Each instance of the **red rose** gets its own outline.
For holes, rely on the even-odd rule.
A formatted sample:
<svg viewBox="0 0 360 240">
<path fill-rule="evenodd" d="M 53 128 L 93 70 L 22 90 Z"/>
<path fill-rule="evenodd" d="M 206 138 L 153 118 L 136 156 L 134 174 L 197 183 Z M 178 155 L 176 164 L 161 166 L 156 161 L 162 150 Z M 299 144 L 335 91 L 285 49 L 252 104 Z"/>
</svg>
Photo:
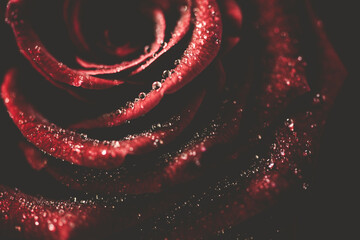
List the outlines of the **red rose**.
<svg viewBox="0 0 360 240">
<path fill-rule="evenodd" d="M 223 232 L 262 211 L 277 201 L 281 194 L 296 186 L 306 187 L 306 176 L 316 158 L 318 140 L 328 112 L 346 74 L 345 70 L 324 34 L 321 24 L 315 17 L 309 5 L 299 1 L 272 0 L 236 1 L 195 0 L 103 1 L 49 1 L 9 0 L 4 18 L 13 31 L 19 50 L 36 71 L 32 70 L 20 57 L 6 72 L 0 89 L 4 105 L 16 128 L 8 130 L 17 139 L 7 144 L 12 146 L 18 142 L 26 161 L 21 156 L 7 160 L 18 162 L 11 168 L 18 169 L 31 166 L 24 175 L 37 179 L 26 183 L 12 183 L 0 185 L 0 229 L 8 236 L 18 236 L 31 239 L 110 238 L 128 235 L 133 238 L 192 239 L 206 238 Z M 16 185 L 20 190 L 9 187 Z"/>
</svg>

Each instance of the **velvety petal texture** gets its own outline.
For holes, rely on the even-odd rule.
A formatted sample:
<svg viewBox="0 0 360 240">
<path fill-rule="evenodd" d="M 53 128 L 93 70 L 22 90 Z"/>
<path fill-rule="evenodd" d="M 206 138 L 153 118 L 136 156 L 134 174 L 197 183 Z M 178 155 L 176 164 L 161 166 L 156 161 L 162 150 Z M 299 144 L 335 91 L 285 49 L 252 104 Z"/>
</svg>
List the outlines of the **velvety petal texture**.
<svg viewBox="0 0 360 240">
<path fill-rule="evenodd" d="M 306 175 L 316 163 L 320 137 L 329 111 L 347 73 L 307 1 L 285 0 L 171 0 L 101 1 L 67 0 L 52 1 L 8 0 L 5 19 L 22 56 L 18 64 L 8 69 L 1 83 L 1 96 L 15 140 L 7 143 L 15 146 L 21 154 L 0 160 L 18 162 L 31 178 L 21 180 L 22 184 L 0 184 L 0 230 L 5 236 L 27 239 L 205 239 L 221 237 L 224 232 L 269 208 L 290 190 L 304 187 Z"/>
</svg>

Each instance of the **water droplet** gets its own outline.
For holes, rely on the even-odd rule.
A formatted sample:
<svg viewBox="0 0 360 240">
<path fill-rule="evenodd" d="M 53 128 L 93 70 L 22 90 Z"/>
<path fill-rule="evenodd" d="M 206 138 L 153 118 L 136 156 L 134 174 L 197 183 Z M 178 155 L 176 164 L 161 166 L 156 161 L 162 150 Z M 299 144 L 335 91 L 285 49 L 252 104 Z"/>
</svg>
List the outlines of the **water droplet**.
<svg viewBox="0 0 360 240">
<path fill-rule="evenodd" d="M 48 226 L 49 231 L 55 231 L 55 228 L 54 224 L 50 223 Z"/>
<path fill-rule="evenodd" d="M 314 114 L 310 111 L 307 111 L 306 114 L 307 117 L 309 117 L 313 115 Z"/>
<path fill-rule="evenodd" d="M 307 190 L 309 188 L 309 184 L 305 182 L 302 184 L 302 186 L 303 190 Z"/>
<path fill-rule="evenodd" d="M 267 166 L 271 169 L 274 167 L 274 163 L 272 162 Z"/>
<path fill-rule="evenodd" d="M 150 51 L 150 46 L 146 45 L 144 48 L 144 53 L 149 53 Z"/>
<path fill-rule="evenodd" d="M 280 36 L 283 38 L 287 38 L 288 37 L 288 33 L 286 32 L 281 32 Z"/>
<path fill-rule="evenodd" d="M 308 150 L 304 150 L 303 155 L 305 157 L 307 156 L 312 152 Z"/>
<path fill-rule="evenodd" d="M 133 110 L 134 106 L 134 103 L 132 102 L 127 102 L 126 105 L 128 108 L 132 108 Z"/>
<path fill-rule="evenodd" d="M 146 93 L 145 92 L 141 92 L 140 94 L 139 92 L 139 96 L 138 94 L 139 99 L 145 99 L 146 95 Z"/>
<path fill-rule="evenodd" d="M 81 86 L 81 83 L 83 82 L 79 81 L 74 81 L 73 84 L 73 86 L 77 87 Z"/>
<path fill-rule="evenodd" d="M 157 81 L 155 82 L 153 82 L 152 87 L 153 90 L 157 90 L 161 88 L 162 85 L 161 82 Z"/>
<path fill-rule="evenodd" d="M 313 103 L 316 104 L 320 104 L 324 102 L 325 100 L 325 95 L 320 95 L 322 94 L 318 93 L 314 96 L 313 101 Z"/>
<path fill-rule="evenodd" d="M 167 70 L 165 70 L 164 72 L 163 70 L 162 76 L 163 78 L 167 78 L 171 76 L 171 71 Z"/>
<path fill-rule="evenodd" d="M 183 5 L 185 6 L 182 6 L 180 10 L 184 12 L 186 12 L 188 10 L 188 6 L 187 5 Z"/>
<path fill-rule="evenodd" d="M 292 132 L 294 129 L 294 123 L 293 119 L 286 119 L 285 126 L 287 126 Z"/>
<path fill-rule="evenodd" d="M 181 62 L 181 60 L 180 59 L 176 59 L 174 62 L 175 67 L 176 66 L 180 64 Z"/>
<path fill-rule="evenodd" d="M 166 48 L 167 44 L 167 42 L 162 42 L 161 45 L 162 48 Z"/>
<path fill-rule="evenodd" d="M 280 155 L 283 156 L 285 156 L 285 150 L 283 149 L 280 150 Z"/>
</svg>

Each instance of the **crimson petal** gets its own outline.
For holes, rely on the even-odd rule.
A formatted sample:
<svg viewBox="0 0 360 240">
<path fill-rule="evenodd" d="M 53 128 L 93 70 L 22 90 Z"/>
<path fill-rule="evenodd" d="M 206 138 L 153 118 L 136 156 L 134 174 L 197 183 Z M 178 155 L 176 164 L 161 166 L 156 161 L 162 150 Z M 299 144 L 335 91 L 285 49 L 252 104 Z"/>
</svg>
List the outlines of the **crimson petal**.
<svg viewBox="0 0 360 240">
<path fill-rule="evenodd" d="M 103 115 L 95 119 L 89 119 L 71 126 L 74 128 L 96 128 L 105 127 L 111 125 L 115 126 L 120 125 L 125 122 L 139 117 L 147 113 L 156 106 L 166 94 L 174 93 L 190 82 L 206 68 L 214 59 L 219 51 L 222 32 L 222 26 L 219 9 L 216 1 L 212 0 L 202 1 L 198 0 L 194 2 L 194 12 L 196 21 L 191 41 L 179 63 L 173 71 L 165 71 L 167 75 L 160 88 L 147 94 L 146 98 L 142 101 L 132 103 L 131 107 L 127 107 L 125 111 L 121 110 L 121 114 L 112 113 Z"/>
<path fill-rule="evenodd" d="M 149 48 L 150 50 L 146 53 L 140 56 L 136 59 L 130 61 L 126 61 L 119 64 L 111 65 L 102 65 L 94 63 L 91 63 L 78 57 L 77 58 L 77 62 L 82 66 L 86 68 L 97 68 L 94 70 L 79 70 L 79 72 L 90 75 L 107 74 L 118 73 L 125 70 L 135 66 L 139 64 L 148 58 L 154 55 L 160 49 L 161 45 L 164 41 L 165 37 L 165 31 L 166 25 L 164 16 L 163 12 L 159 9 L 155 9 L 151 11 L 154 15 L 155 27 L 155 39 Z M 179 41 L 179 39 L 176 40 Z"/>
<path fill-rule="evenodd" d="M 134 75 L 147 68 L 152 63 L 161 56 L 168 51 L 180 41 L 185 35 L 188 31 L 190 27 L 191 15 L 189 8 L 190 9 L 192 8 L 192 4 L 191 1 L 187 1 L 187 5 L 182 6 L 180 10 L 181 10 L 181 16 L 175 27 L 170 39 L 166 45 L 162 48 L 160 52 L 156 53 L 156 55 L 149 59 L 143 64 L 132 72 L 131 75 Z"/>
<path fill-rule="evenodd" d="M 120 169 L 116 169 L 110 172 L 101 170 L 87 169 L 75 167 L 75 170 L 66 166 L 59 166 L 56 164 L 43 164 L 46 158 L 39 152 L 34 155 L 34 150 L 31 146 L 23 147 L 26 156 L 29 163 L 36 169 L 43 168 L 61 182 L 72 188 L 94 192 L 101 192 L 139 194 L 149 192 L 158 192 L 167 187 L 188 181 L 198 175 L 186 173 L 187 168 L 192 165 L 201 165 L 200 160 L 203 154 L 211 149 L 216 145 L 226 144 L 231 142 L 238 133 L 241 119 L 243 105 L 247 95 L 247 90 L 246 86 L 241 93 L 241 98 L 232 101 L 227 100 L 222 106 L 215 119 L 198 132 L 193 135 L 186 145 L 181 144 L 174 153 L 162 154 L 162 157 L 153 164 L 156 168 L 148 167 L 138 173 L 131 172 L 131 168 L 142 169 L 141 165 L 131 166 L 129 171 L 127 165 Z M 165 162 L 164 164 L 159 162 Z"/>
<path fill-rule="evenodd" d="M 157 238 L 166 238 L 171 239 L 177 237 L 184 239 L 194 239 L 210 237 L 231 226 L 235 226 L 272 205 L 279 199 L 281 193 L 289 189 L 290 186 L 301 185 L 301 174 L 299 174 L 296 167 L 305 167 L 311 162 L 312 156 L 303 157 L 303 152 L 310 152 L 314 150 L 315 144 L 309 143 L 313 137 L 317 136 L 318 130 L 312 130 L 310 126 L 315 122 L 315 118 L 309 118 L 302 112 L 293 117 L 295 122 L 302 122 L 301 127 L 295 132 L 287 127 L 285 124 L 279 127 L 276 132 L 274 142 L 269 147 L 268 153 L 246 170 L 233 169 L 230 173 L 210 184 L 204 192 L 198 192 L 181 202 L 176 204 L 168 211 L 143 223 L 130 234 L 136 235 L 140 232 L 142 237 L 148 234 Z M 316 117 L 323 117 L 321 112 Z M 140 227 L 143 231 L 138 231 Z M 271 147 L 275 144 L 276 148 Z"/>
<path fill-rule="evenodd" d="M 158 207 L 156 211 L 152 209 L 137 209 L 137 207 L 129 208 L 124 207 L 123 201 L 127 197 L 114 197 L 111 201 L 93 200 L 83 200 L 77 201 L 76 197 L 69 200 L 53 200 L 41 197 L 35 197 L 7 187 L 0 185 L 0 207 L 1 211 L 0 220 L 0 230 L 13 235 L 11 236 L 22 237 L 28 239 L 55 239 L 64 240 L 78 238 L 99 239 L 105 237 L 114 230 L 118 232 L 141 221 L 137 215 L 136 211 L 144 210 L 144 214 L 151 215 L 163 209 L 166 204 L 161 205 L 160 202 L 153 202 Z M 131 205 L 131 199 L 126 203 Z M 95 231 L 88 231 L 93 228 Z M 108 231 L 108 234 L 103 233 Z"/>
<path fill-rule="evenodd" d="M 82 49 L 85 51 L 89 51 L 89 47 L 85 39 L 81 30 L 80 23 L 78 18 L 80 9 L 80 7 L 83 2 L 82 0 L 76 1 L 69 0 L 65 0 L 63 10 L 64 8 L 64 18 L 65 22 L 67 25 L 70 32 L 70 36 L 75 44 L 76 44 L 78 48 Z"/>
<path fill-rule="evenodd" d="M 46 49 L 26 19 L 25 14 L 26 9 L 24 5 L 26 0 L 10 0 L 7 6 L 6 19 L 13 29 L 14 34 L 19 48 L 22 54 L 28 59 L 35 69 L 37 69 L 45 78 L 51 82 L 58 82 L 68 84 L 72 86 L 90 89 L 105 89 L 125 83 L 123 80 L 110 80 L 98 78 L 89 75 L 69 68 L 64 64 L 56 60 Z"/>
<path fill-rule="evenodd" d="M 76 164 L 90 167 L 105 168 L 112 168 L 121 165 L 127 154 L 140 154 L 157 148 L 158 147 L 155 143 L 160 141 L 164 143 L 170 141 L 183 131 L 184 128 L 190 123 L 197 111 L 205 95 L 204 89 L 201 94 L 195 96 L 180 114 L 183 121 L 175 121 L 171 124 L 166 124 L 153 132 L 144 133 L 127 140 L 110 142 L 105 140 L 101 142 L 97 140 L 88 138 L 78 133 L 63 129 L 55 125 L 50 123 L 37 112 L 24 98 L 16 89 L 15 85 L 16 77 L 16 71 L 12 70 L 7 73 L 1 90 L 3 99 L 11 117 L 24 136 L 32 143 L 42 150 L 53 156 Z"/>
<path fill-rule="evenodd" d="M 324 120 L 345 77 L 346 73 L 336 54 L 327 40 L 321 27 L 317 26 L 315 30 L 318 42 L 316 50 L 320 60 L 319 69 L 319 75 L 314 78 L 318 84 L 320 95 L 315 94 L 313 101 L 303 102 L 307 110 L 298 110 L 293 114 L 287 113 L 282 117 L 292 119 L 283 121 L 276 127 L 274 138 L 270 143 L 266 143 L 267 152 L 251 165 L 247 165 L 245 170 L 239 168 L 238 162 L 234 165 L 230 164 L 226 167 L 226 174 L 212 174 L 191 183 L 197 190 L 184 193 L 190 185 L 173 190 L 177 193 L 169 196 L 165 194 L 159 196 L 163 201 L 147 201 L 146 196 L 142 196 L 147 204 L 142 204 L 145 209 L 136 208 L 135 212 L 132 204 L 127 205 L 123 208 L 117 208 L 124 199 L 116 199 L 116 204 L 107 206 L 95 203 L 91 200 L 82 202 L 70 201 L 55 201 L 44 198 L 36 198 L 0 185 L 0 229 L 6 232 L 17 231 L 25 237 L 32 238 L 48 238 L 67 239 L 77 237 L 98 237 L 92 233 L 118 232 L 131 227 L 135 224 L 141 223 L 139 226 L 126 232 L 120 232 L 117 238 L 130 235 L 137 236 L 159 238 L 174 238 L 189 239 L 210 238 L 213 234 L 218 234 L 248 219 L 273 204 L 292 185 L 301 186 L 304 180 L 301 172 L 313 163 L 318 139 L 325 122 Z M 276 109 L 275 114 L 260 113 L 261 120 L 272 121 L 287 107 L 290 101 L 283 93 L 288 93 L 288 89 L 280 80 L 279 90 L 273 89 L 279 98 L 273 99 L 266 93 L 261 96 L 261 91 L 268 88 L 260 89 L 260 99 L 254 112 L 261 111 L 268 101 L 276 104 Z M 258 5 L 272 4 L 262 9 L 260 16 L 280 16 L 276 6 L 289 3 L 289 1 L 267 0 L 257 0 Z M 11 104 L 15 101 L 21 101 L 21 96 L 6 93 L 4 85 L 2 93 L 6 105 Z M 300 89 L 297 96 L 308 91 L 308 86 L 299 83 Z M 276 77 L 263 85 L 278 83 L 281 78 Z M 282 63 L 284 59 L 278 58 L 281 68 L 286 69 Z M 280 99 L 280 104 L 278 105 L 275 99 Z M 240 157 L 236 160 L 247 160 Z M 41 116 L 39 120 L 46 122 Z"/>
<path fill-rule="evenodd" d="M 305 113 L 301 112 L 292 117 L 297 124 L 296 129 L 290 128 L 285 123 L 279 127 L 275 134 L 274 144 L 270 145 L 268 154 L 261 160 L 247 170 L 234 169 L 235 173 L 224 176 L 211 182 L 205 192 L 197 191 L 191 194 L 185 193 L 179 200 L 185 196 L 185 200 L 180 200 L 172 204 L 159 205 L 159 208 L 152 209 L 149 216 L 149 211 L 143 210 L 142 213 L 148 217 L 154 216 L 139 225 L 143 230 L 136 233 L 148 234 L 151 230 L 151 236 L 164 237 L 180 237 L 184 239 L 201 237 L 214 234 L 221 229 L 238 224 L 273 204 L 281 192 L 286 190 L 292 185 L 301 182 L 301 176 L 297 167 L 305 166 L 312 161 L 312 156 L 302 154 L 306 152 L 313 152 L 314 145 L 311 140 L 318 135 L 319 128 L 312 129 L 311 125 L 320 121 L 324 116 L 322 109 L 310 117 Z M 114 220 L 117 226 L 123 229 L 133 226 L 135 213 L 111 209 L 118 208 L 107 208 L 103 205 L 88 201 L 79 203 L 68 201 L 53 201 L 46 199 L 38 199 L 14 190 L 0 186 L 0 206 L 3 218 L 3 228 L 14 227 L 16 231 L 25 233 L 29 236 L 45 236 L 49 239 L 59 235 L 61 239 L 67 239 L 73 236 L 75 230 L 83 227 L 88 228 L 95 224 L 98 231 L 106 229 L 109 225 L 100 224 L 100 220 L 109 223 L 105 219 L 112 219 L 116 216 Z M 169 226 L 176 225 L 176 228 L 169 232 Z M 212 207 L 212 214 L 208 214 L 208 207 Z M 184 221 L 184 216 L 191 216 L 188 221 Z M 156 215 L 165 210 L 164 214 Z M 85 236 L 87 232 L 80 232 Z M 272 147 L 275 143 L 276 147 Z M 172 218 L 168 218 L 169 214 Z"/>
</svg>

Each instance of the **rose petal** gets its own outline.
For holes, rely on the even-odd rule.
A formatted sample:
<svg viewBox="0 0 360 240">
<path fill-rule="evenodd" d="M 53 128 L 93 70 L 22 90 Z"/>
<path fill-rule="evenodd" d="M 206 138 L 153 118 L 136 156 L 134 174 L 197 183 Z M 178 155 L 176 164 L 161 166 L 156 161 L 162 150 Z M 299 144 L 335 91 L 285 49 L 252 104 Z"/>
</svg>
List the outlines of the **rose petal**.
<svg viewBox="0 0 360 240">
<path fill-rule="evenodd" d="M 172 125 L 168 124 L 153 132 L 144 133 L 133 137 L 133 139 L 113 142 L 105 141 L 101 142 L 97 140 L 84 137 L 83 135 L 64 129 L 50 123 L 37 112 L 24 98 L 16 89 L 15 85 L 16 77 L 16 71 L 11 69 L 5 77 L 2 87 L 2 96 L 10 115 L 14 122 L 25 137 L 32 143 L 42 150 L 53 156 L 76 164 L 90 167 L 105 168 L 111 168 L 121 165 L 127 154 L 141 154 L 157 148 L 156 141 L 166 142 L 170 141 L 183 131 L 184 128 L 190 123 L 197 111 L 203 99 L 205 92 L 204 90 L 191 101 L 180 114 L 182 121 L 173 121 Z"/>
<path fill-rule="evenodd" d="M 145 69 L 149 66 L 161 56 L 168 51 L 180 41 L 185 35 L 189 30 L 190 26 L 191 16 L 189 9 L 193 8 L 192 7 L 192 3 L 191 1 L 187 1 L 187 5 L 181 6 L 181 15 L 178 22 L 173 31 L 170 39 L 168 42 L 156 55 L 149 59 L 143 64 L 139 67 L 133 71 L 132 70 L 131 75 L 134 75 L 140 72 Z"/>
<path fill-rule="evenodd" d="M 140 163 L 129 166 L 123 166 L 110 172 L 101 170 L 87 169 L 69 166 L 59 166 L 56 164 L 49 164 L 44 168 L 59 181 L 75 189 L 84 190 L 94 192 L 103 192 L 116 193 L 120 192 L 132 194 L 139 194 L 149 192 L 158 192 L 164 188 L 188 181 L 195 178 L 199 174 L 191 174 L 188 170 L 189 167 L 202 164 L 202 155 L 216 146 L 223 145 L 230 143 L 238 133 L 242 112 L 242 105 L 246 98 L 246 93 L 248 89 L 245 87 L 236 101 L 227 101 L 221 106 L 216 118 L 199 131 L 193 135 L 190 140 L 176 148 L 173 154 L 164 154 L 157 160 L 152 162 L 152 166 L 144 166 Z M 41 164 L 43 157 L 37 156 L 38 161 L 33 156 L 33 154 L 28 154 L 27 159 L 33 166 L 36 161 L 36 166 Z M 144 156 L 145 160 L 150 157 Z M 26 150 L 31 153 L 33 150 Z M 136 169 L 140 170 L 138 173 Z"/>
<path fill-rule="evenodd" d="M 83 35 L 79 19 L 79 13 L 81 5 L 84 2 L 81 0 L 75 1 L 69 0 L 65 0 L 63 10 L 64 8 L 64 19 L 68 28 L 70 32 L 70 34 L 69 34 L 76 46 L 84 51 L 89 51 L 89 47 Z"/>
<path fill-rule="evenodd" d="M 97 68 L 94 70 L 79 70 L 80 72 L 91 75 L 105 74 L 109 74 L 118 73 L 125 70 L 135 66 L 146 60 L 147 58 L 151 57 L 159 50 L 161 45 L 164 41 L 165 37 L 165 32 L 166 24 L 163 12 L 159 9 L 155 9 L 151 11 L 154 16 L 155 26 L 155 39 L 149 48 L 150 50 L 146 53 L 133 60 L 123 62 L 119 64 L 111 65 L 104 65 L 93 63 L 88 62 L 78 57 L 77 59 L 78 63 L 84 67 L 89 68 Z"/>
<path fill-rule="evenodd" d="M 26 0 L 10 0 L 7 6 L 6 19 L 13 29 L 16 41 L 21 52 L 30 62 L 45 78 L 51 82 L 58 82 L 68 84 L 75 87 L 80 87 L 90 89 L 105 89 L 125 83 L 123 80 L 110 80 L 98 78 L 80 72 L 76 70 L 71 69 L 64 64 L 56 60 L 46 49 L 28 22 L 25 16 L 28 8 L 24 7 Z"/>
<path fill-rule="evenodd" d="M 216 1 L 213 0 L 205 1 L 196 0 L 194 4 L 196 23 L 190 43 L 179 63 L 175 68 L 173 72 L 169 71 L 165 71 L 167 74 L 165 81 L 161 84 L 161 88 L 155 91 L 150 92 L 142 102 L 135 102 L 125 109 L 121 110 L 122 114 L 114 114 L 116 113 L 102 115 L 96 119 L 91 119 L 72 125 L 73 128 L 95 128 L 104 127 L 110 125 L 115 126 L 120 125 L 125 122 L 139 117 L 147 113 L 156 106 L 157 106 L 165 94 L 170 94 L 177 91 L 190 82 L 206 68 L 214 59 L 219 51 L 222 31 L 221 19 L 219 15 L 220 13 Z"/>
<path fill-rule="evenodd" d="M 316 38 L 315 50 L 309 54 L 310 58 L 316 56 L 319 61 L 318 65 L 311 66 L 317 68 L 316 74 L 310 75 L 314 78 L 311 86 L 320 94 L 301 96 L 310 90 L 304 78 L 297 82 L 296 74 L 304 75 L 304 69 L 295 64 L 295 72 L 291 69 L 296 51 L 286 51 L 289 46 L 291 50 L 293 45 L 285 43 L 294 39 L 283 33 L 284 41 L 274 41 L 267 27 L 273 27 L 271 19 L 281 19 L 280 23 L 293 21 L 284 17 L 282 10 L 289 6 L 294 7 L 293 1 L 265 0 L 258 0 L 254 3 L 260 6 L 260 18 L 266 20 L 259 25 L 265 24 L 265 28 L 259 31 L 267 41 L 266 49 L 270 54 L 265 63 L 271 67 L 264 72 L 265 81 L 256 82 L 261 88 L 255 91 L 254 97 L 247 100 L 256 100 L 253 109 L 248 109 L 252 114 L 251 120 L 258 120 L 249 124 L 251 134 L 256 134 L 271 123 L 275 130 L 270 136 L 270 142 L 258 142 L 255 153 L 261 153 L 254 162 L 242 155 L 229 158 L 231 164 L 221 164 L 230 162 L 227 158 L 222 157 L 220 167 L 215 171 L 184 186 L 179 186 L 164 194 L 157 195 L 149 202 L 147 196 L 140 196 L 137 202 L 132 199 L 122 206 L 123 199 L 116 198 L 116 204 L 107 205 L 95 203 L 91 200 L 79 203 L 75 201 L 56 201 L 45 198 L 36 198 L 0 185 L 0 230 L 6 233 L 17 231 L 21 236 L 29 238 L 55 238 L 60 239 L 109 237 L 102 234 L 114 233 L 113 238 L 122 238 L 127 235 L 136 238 L 172 238 L 191 239 L 210 238 L 227 230 L 271 206 L 292 186 L 304 186 L 303 172 L 314 163 L 320 134 L 325 122 L 325 118 L 346 75 L 346 72 L 319 25 L 314 28 Z M 22 101 L 21 96 L 3 91 L 7 84 L 3 84 L 2 93 L 5 103 L 12 105 L 14 101 Z M 300 107 L 286 112 L 294 101 L 303 100 Z M 286 74 L 291 74 L 293 87 L 287 87 Z M 265 111 L 269 102 L 274 104 L 274 112 L 269 108 L 269 113 Z M 280 56 L 290 53 L 290 58 Z M 15 111 L 20 117 L 25 113 Z M 39 116 L 35 116 L 40 120 L 47 122 Z M 279 76 L 271 74 L 274 70 Z M 294 25 L 291 29 L 300 29 Z M 287 68 L 285 63 L 290 63 Z"/>
</svg>

